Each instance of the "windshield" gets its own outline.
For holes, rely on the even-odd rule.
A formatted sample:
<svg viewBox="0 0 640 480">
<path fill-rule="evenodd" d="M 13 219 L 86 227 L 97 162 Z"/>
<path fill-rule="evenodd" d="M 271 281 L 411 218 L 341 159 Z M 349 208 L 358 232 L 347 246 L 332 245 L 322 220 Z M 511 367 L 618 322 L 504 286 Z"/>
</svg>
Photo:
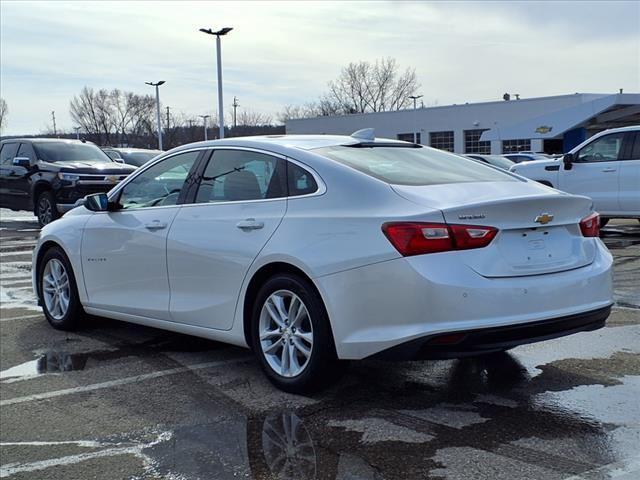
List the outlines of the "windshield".
<svg viewBox="0 0 640 480">
<path fill-rule="evenodd" d="M 488 155 L 484 156 L 490 164 L 504 168 L 508 169 L 516 163 L 511 160 L 506 158 L 498 155 Z"/>
<path fill-rule="evenodd" d="M 34 142 L 33 145 L 38 158 L 47 162 L 70 162 L 79 161 L 102 162 L 112 163 L 111 158 L 105 154 L 102 150 L 93 144 L 83 143 L 53 142 Z"/>
<path fill-rule="evenodd" d="M 121 150 L 120 154 L 121 158 L 128 164 L 136 166 L 141 166 L 151 159 L 164 152 L 159 151 L 139 152 L 122 152 Z"/>
<path fill-rule="evenodd" d="M 337 146 L 317 149 L 312 151 L 390 184 L 405 185 L 430 185 L 450 183 L 508 181 L 517 181 L 515 177 L 486 166 L 473 160 L 432 148 L 372 147 L 357 148 L 346 146 Z"/>
</svg>

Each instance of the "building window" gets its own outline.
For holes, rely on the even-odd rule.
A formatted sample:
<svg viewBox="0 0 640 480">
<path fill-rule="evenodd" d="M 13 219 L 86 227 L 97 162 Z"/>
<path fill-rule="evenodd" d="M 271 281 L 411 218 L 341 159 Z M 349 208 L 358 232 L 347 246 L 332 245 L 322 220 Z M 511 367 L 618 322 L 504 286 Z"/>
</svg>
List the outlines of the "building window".
<svg viewBox="0 0 640 480">
<path fill-rule="evenodd" d="M 504 140 L 502 143 L 502 152 L 506 154 L 507 153 L 513 153 L 523 151 L 531 151 L 531 139 L 515 139 L 513 140 Z"/>
<path fill-rule="evenodd" d="M 455 151 L 454 150 L 454 131 L 443 131 L 441 132 L 430 132 L 430 145 L 431 147 L 451 152 Z"/>
<path fill-rule="evenodd" d="M 464 137 L 465 147 L 464 152 L 468 154 L 470 153 L 481 154 L 491 154 L 491 141 L 480 141 L 481 133 L 488 129 L 476 129 L 474 130 L 464 130 Z"/>
<path fill-rule="evenodd" d="M 414 141 L 414 133 L 400 133 L 402 134 L 397 134 L 397 139 L 399 140 L 413 143 Z M 416 142 L 417 144 L 421 144 L 421 136 L 420 132 L 417 132 L 416 138 L 417 136 Z"/>
</svg>

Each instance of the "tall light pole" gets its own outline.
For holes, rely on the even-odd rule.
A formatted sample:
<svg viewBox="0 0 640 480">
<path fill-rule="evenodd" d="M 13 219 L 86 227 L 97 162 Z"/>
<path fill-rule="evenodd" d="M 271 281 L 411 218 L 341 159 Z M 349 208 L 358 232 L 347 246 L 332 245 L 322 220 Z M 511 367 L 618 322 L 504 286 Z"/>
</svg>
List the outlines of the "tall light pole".
<svg viewBox="0 0 640 480">
<path fill-rule="evenodd" d="M 204 140 L 206 141 L 208 140 L 207 131 L 207 119 L 210 118 L 210 115 L 200 115 L 199 117 L 203 119 L 204 129 Z"/>
<path fill-rule="evenodd" d="M 145 82 L 145 84 L 155 87 L 156 93 L 157 120 L 158 134 L 158 140 L 159 150 L 163 150 L 162 137 L 162 132 L 160 112 L 159 86 L 163 85 L 166 81 L 160 81 L 156 83 L 150 82 Z"/>
<path fill-rule="evenodd" d="M 76 139 L 78 140 L 80 139 L 79 135 L 79 131 L 81 128 L 80 126 L 76 126 L 77 127 L 74 127 L 75 132 L 76 130 Z"/>
<path fill-rule="evenodd" d="M 225 27 L 218 31 L 214 31 L 211 29 L 206 29 L 202 28 L 198 30 L 206 34 L 217 36 L 216 37 L 217 61 L 218 91 L 218 106 L 219 128 L 219 138 L 224 138 L 224 125 L 223 102 L 222 77 L 221 45 L 221 41 L 220 37 L 229 33 L 234 28 L 230 27 Z"/>
<path fill-rule="evenodd" d="M 417 120 L 415 112 L 414 114 L 414 124 L 413 143 L 417 145 Z M 423 95 L 414 95 L 407 97 L 413 100 L 413 103 L 414 111 L 416 111 L 417 107 L 417 103 L 416 105 L 417 100 L 423 97 Z"/>
<path fill-rule="evenodd" d="M 234 96 L 234 100 L 232 105 L 233 107 L 233 128 L 235 129 L 237 125 L 237 117 L 236 113 L 237 109 L 240 105 L 236 96 Z"/>
</svg>

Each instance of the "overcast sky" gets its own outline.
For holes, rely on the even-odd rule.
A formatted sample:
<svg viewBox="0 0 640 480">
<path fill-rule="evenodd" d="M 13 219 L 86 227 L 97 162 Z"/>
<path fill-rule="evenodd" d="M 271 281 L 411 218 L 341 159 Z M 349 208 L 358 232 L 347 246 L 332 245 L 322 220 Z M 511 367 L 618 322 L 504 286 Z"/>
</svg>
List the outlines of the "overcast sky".
<svg viewBox="0 0 640 480">
<path fill-rule="evenodd" d="M 426 105 L 498 100 L 504 92 L 519 93 L 523 98 L 579 92 L 640 92 L 640 2 L 589 1 L 551 2 L 339 2 L 146 2 L 0 2 L 0 90 L 10 109 L 4 135 L 38 133 L 50 126 L 50 111 L 55 110 L 59 130 L 72 131 L 73 125 L 69 115 L 69 100 L 84 86 L 154 93 L 144 82 L 166 80 L 160 91 L 163 104 L 190 115 L 216 112 L 215 38 L 198 32 L 200 27 L 235 27 L 223 41 L 223 82 L 227 112 L 235 94 L 244 108 L 275 115 L 285 105 L 313 101 L 349 61 L 373 60 L 382 56 L 395 57 L 402 67 L 415 67 Z"/>
</svg>

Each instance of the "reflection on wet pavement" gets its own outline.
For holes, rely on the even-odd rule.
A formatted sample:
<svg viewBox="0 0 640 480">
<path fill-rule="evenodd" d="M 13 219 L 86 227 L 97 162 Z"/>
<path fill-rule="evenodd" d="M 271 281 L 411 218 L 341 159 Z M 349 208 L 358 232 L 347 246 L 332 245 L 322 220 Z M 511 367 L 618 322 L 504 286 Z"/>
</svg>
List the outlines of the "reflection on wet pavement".
<svg viewBox="0 0 640 480">
<path fill-rule="evenodd" d="M 86 355 L 80 354 L 70 354 L 63 352 L 49 352 L 39 355 L 35 360 L 29 361 L 0 372 L 0 380 L 10 379 L 13 381 L 48 373 L 59 373 L 85 369 L 84 368 L 87 360 Z"/>
<path fill-rule="evenodd" d="M 480 358 L 427 363 L 426 370 L 418 365 L 391 367 L 386 363 L 366 362 L 352 368 L 350 384 L 336 387 L 319 405 L 270 411 L 262 414 L 245 413 L 224 401 L 211 398 L 201 408 L 215 412 L 215 420 L 205 424 L 157 426 L 166 431 L 165 440 L 145 445 L 141 452 L 147 460 L 147 470 L 160 478 L 242 478 L 291 480 L 298 479 L 383 479 L 431 478 L 464 479 L 563 478 L 584 473 L 637 455 L 640 424 L 629 424 L 629 418 L 640 418 L 636 400 L 640 385 L 640 377 L 632 375 L 609 379 L 604 385 L 598 380 L 574 374 L 561 365 L 549 364 L 533 378 L 515 354 L 503 353 Z M 148 433 L 141 432 L 137 441 L 135 435 L 127 437 L 128 442 L 148 443 Z M 638 361 L 627 368 L 637 373 Z"/>
</svg>

